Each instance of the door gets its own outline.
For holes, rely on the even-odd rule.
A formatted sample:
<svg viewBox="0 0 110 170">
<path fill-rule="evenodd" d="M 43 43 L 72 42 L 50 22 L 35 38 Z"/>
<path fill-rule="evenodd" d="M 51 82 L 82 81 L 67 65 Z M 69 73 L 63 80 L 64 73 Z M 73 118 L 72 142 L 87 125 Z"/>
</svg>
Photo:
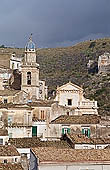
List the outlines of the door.
<svg viewBox="0 0 110 170">
<path fill-rule="evenodd" d="M 33 126 L 32 129 L 32 136 L 36 136 L 37 138 L 37 126 Z"/>
</svg>

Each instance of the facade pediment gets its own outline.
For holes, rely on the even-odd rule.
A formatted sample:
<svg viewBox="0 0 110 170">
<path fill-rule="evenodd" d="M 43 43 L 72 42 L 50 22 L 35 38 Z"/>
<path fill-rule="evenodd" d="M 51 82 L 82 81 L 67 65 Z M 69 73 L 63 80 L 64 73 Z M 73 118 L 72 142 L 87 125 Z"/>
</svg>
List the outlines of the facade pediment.
<svg viewBox="0 0 110 170">
<path fill-rule="evenodd" d="M 82 91 L 84 90 L 80 87 L 70 82 L 64 85 L 62 85 L 62 86 L 57 88 L 57 91 L 76 91 L 74 90 L 78 91 Z"/>
</svg>

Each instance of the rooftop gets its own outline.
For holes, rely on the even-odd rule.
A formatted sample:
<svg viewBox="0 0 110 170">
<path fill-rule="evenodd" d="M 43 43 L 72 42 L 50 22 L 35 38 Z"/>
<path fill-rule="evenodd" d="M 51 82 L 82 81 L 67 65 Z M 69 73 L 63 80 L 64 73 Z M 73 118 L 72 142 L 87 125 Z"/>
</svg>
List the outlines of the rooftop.
<svg viewBox="0 0 110 170">
<path fill-rule="evenodd" d="M 7 103 L 3 104 L 5 103 L 1 103 L 0 106 L 0 108 L 7 108 L 5 109 L 10 108 L 15 109 L 13 108 L 18 109 L 23 109 L 30 110 L 34 109 L 26 104 L 19 104 Z"/>
<path fill-rule="evenodd" d="M 52 104 L 57 103 L 55 101 L 51 100 L 52 101 L 47 100 L 43 101 L 45 100 L 39 100 L 35 102 L 31 102 L 27 104 L 30 106 L 35 107 L 51 107 Z"/>
<path fill-rule="evenodd" d="M 0 156 L 20 156 L 20 155 L 15 147 L 16 146 L 8 145 L 0 145 Z"/>
<path fill-rule="evenodd" d="M 0 170 L 23 170 L 23 169 L 20 163 L 19 164 L 15 163 L 11 164 L 13 163 L 6 163 L 8 164 L 0 163 Z"/>
<path fill-rule="evenodd" d="M 36 148 L 32 148 L 32 152 L 36 155 L 35 156 L 39 158 L 39 162 L 42 163 L 59 163 L 57 162 L 61 163 L 62 161 L 62 163 L 66 162 L 70 163 L 69 162 L 73 163 L 78 162 L 107 162 L 109 161 L 110 163 L 110 150 L 100 150 L 92 149 L 88 150 L 80 149 L 59 149 L 50 147 L 48 148 L 45 147 L 41 148 L 43 147 L 40 147 Z"/>
<path fill-rule="evenodd" d="M 5 129 L 0 128 L 0 136 L 8 136 L 8 131 Z"/>
<path fill-rule="evenodd" d="M 17 148 L 24 148 L 39 147 L 48 147 L 63 148 L 69 148 L 69 146 L 67 142 L 65 141 L 42 141 L 38 138 L 32 137 L 34 138 L 10 138 L 9 142 Z"/>
<path fill-rule="evenodd" d="M 75 144 L 93 144 L 93 140 L 92 142 L 91 138 L 85 137 L 85 135 L 79 134 L 66 134 L 67 138 L 69 138 L 72 143 Z"/>
<path fill-rule="evenodd" d="M 84 135 L 80 134 L 66 134 L 66 137 L 70 139 L 70 141 L 74 144 L 95 144 L 93 145 L 98 144 L 110 144 L 110 138 L 89 138 Z"/>
<path fill-rule="evenodd" d="M 100 116 L 94 115 L 86 115 L 76 116 L 78 115 L 74 116 L 72 115 L 68 116 L 66 115 L 62 115 L 56 118 L 56 119 L 51 121 L 52 124 L 99 124 L 100 120 Z"/>
<path fill-rule="evenodd" d="M 7 90 L 0 90 L 0 96 L 13 96 L 19 92 L 21 91 L 19 90 L 11 90 L 5 89 Z"/>
</svg>

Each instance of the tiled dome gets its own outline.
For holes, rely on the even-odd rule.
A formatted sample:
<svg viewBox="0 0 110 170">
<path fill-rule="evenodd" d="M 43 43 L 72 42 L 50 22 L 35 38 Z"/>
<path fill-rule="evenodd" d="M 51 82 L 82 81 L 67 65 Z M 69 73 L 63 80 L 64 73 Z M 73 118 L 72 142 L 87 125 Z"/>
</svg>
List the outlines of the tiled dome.
<svg viewBox="0 0 110 170">
<path fill-rule="evenodd" d="M 35 50 L 35 45 L 32 40 L 32 37 L 30 37 L 28 43 L 27 43 L 25 48 L 28 50 Z"/>
</svg>

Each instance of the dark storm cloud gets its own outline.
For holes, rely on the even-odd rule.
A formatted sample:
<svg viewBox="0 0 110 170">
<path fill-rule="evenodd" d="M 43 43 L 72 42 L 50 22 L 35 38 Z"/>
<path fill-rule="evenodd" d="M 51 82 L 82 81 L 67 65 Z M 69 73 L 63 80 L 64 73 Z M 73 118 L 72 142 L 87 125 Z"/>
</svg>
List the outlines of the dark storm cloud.
<svg viewBox="0 0 110 170">
<path fill-rule="evenodd" d="M 38 45 L 39 47 L 56 46 L 70 45 L 81 40 L 92 38 L 102 37 L 110 35 L 110 0 L 10 0 L 12 1 L 7 0 L 3 0 L 0 5 L 0 43 L 3 44 L 15 46 L 21 46 L 23 47 L 27 40 L 27 39 L 31 32 L 33 33 L 34 40 Z"/>
</svg>

